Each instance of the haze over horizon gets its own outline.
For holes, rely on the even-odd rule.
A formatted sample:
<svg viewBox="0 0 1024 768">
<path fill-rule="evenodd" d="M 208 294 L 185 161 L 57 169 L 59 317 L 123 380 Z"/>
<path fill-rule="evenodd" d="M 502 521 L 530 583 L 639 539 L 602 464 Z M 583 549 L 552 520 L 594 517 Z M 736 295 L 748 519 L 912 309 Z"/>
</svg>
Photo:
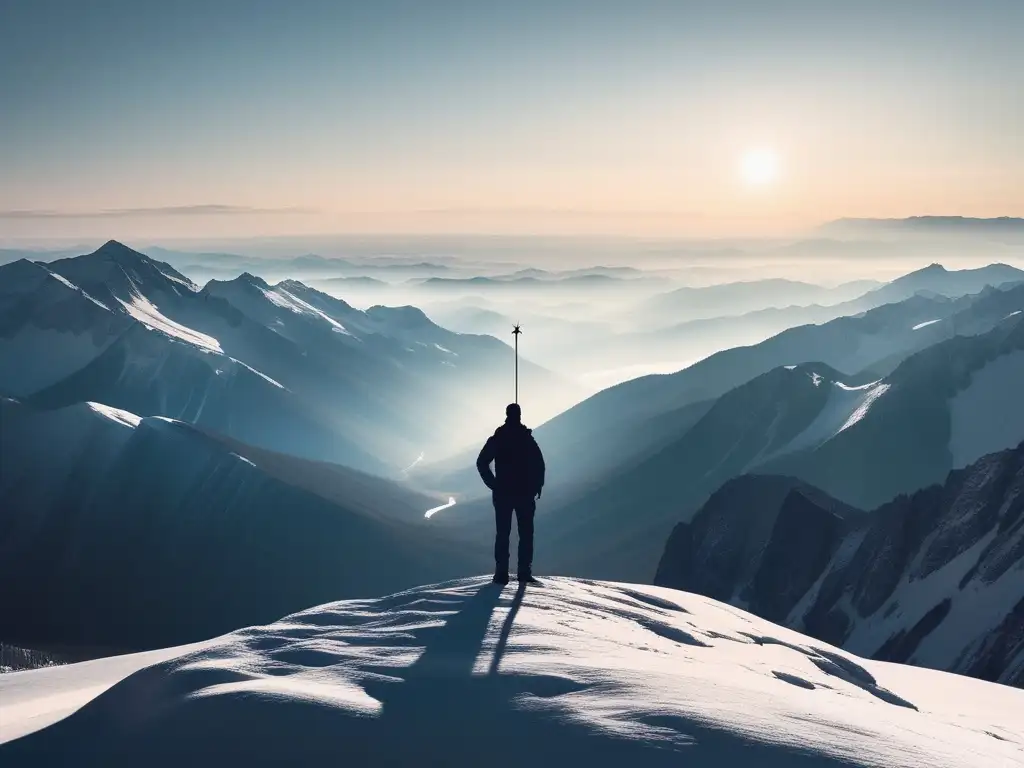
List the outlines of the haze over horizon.
<svg viewBox="0 0 1024 768">
<path fill-rule="evenodd" d="M 5 6 L 0 27 L 0 103 L 6 116 L 0 127 L 0 238 L 202 238 L 347 233 L 463 233 L 721 237 L 761 237 L 797 232 L 840 217 L 899 217 L 924 214 L 988 217 L 1024 215 L 1024 103 L 1024 49 L 1017 44 L 1024 13 L 1019 3 L 992 0 L 976 4 L 868 2 L 842 8 L 800 1 L 772 7 L 737 1 L 708 8 L 691 2 L 417 3 L 394 0 L 369 4 L 319 2 L 142 5 L 121 0 L 84 5 L 47 0 Z"/>
</svg>

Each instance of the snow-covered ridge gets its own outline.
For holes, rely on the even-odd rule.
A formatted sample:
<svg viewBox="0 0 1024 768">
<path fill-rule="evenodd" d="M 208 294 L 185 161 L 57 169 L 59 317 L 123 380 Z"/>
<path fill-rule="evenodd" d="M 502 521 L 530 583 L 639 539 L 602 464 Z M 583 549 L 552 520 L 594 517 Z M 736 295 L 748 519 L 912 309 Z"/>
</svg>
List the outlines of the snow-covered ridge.
<svg viewBox="0 0 1024 768">
<path fill-rule="evenodd" d="M 116 423 L 133 428 L 139 426 L 142 420 L 141 417 L 126 411 L 99 403 L 91 402 L 87 402 L 86 406 L 110 420 Z"/>
<path fill-rule="evenodd" d="M 900 768 L 992 768 L 1024 765 L 1024 691 L 937 672 L 866 661 L 707 598 L 666 589 L 558 578 L 527 589 L 495 586 L 475 577 L 378 598 L 325 604 L 265 626 L 244 629 L 197 646 L 0 676 L 0 735 L 6 739 L 37 731 L 0 747 L 0 761 L 10 768 L 83 758 L 114 768 L 131 765 L 315 764 L 547 766 L 574 764 L 597 766 L 866 766 Z M 91 699 L 82 709 L 51 728 L 43 728 Z"/>
<path fill-rule="evenodd" d="M 120 299 L 116 299 L 128 314 L 151 330 L 157 330 L 173 338 L 186 342 L 206 351 L 223 354 L 223 350 L 217 339 L 187 327 L 170 319 L 161 313 L 156 306 L 140 293 L 136 293 L 130 302 Z"/>
<path fill-rule="evenodd" d="M 271 303 L 297 314 L 306 315 L 318 318 L 329 324 L 333 330 L 351 336 L 352 334 L 337 320 L 303 300 L 280 285 L 271 288 L 260 289 L 263 294 Z"/>
</svg>

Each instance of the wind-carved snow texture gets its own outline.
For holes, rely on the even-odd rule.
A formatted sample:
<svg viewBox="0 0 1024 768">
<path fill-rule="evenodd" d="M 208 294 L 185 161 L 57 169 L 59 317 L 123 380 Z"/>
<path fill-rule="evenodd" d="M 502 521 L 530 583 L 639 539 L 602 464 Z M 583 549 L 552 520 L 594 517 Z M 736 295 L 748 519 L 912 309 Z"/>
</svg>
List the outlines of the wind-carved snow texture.
<svg viewBox="0 0 1024 768">
<path fill-rule="evenodd" d="M 199 645 L 0 676 L 0 739 L 29 734 L 0 746 L 0 760 L 6 768 L 69 763 L 86 766 L 272 764 L 505 766 L 715 766 L 927 768 L 1007 768 L 1024 765 L 1024 691 L 943 673 L 862 660 L 708 598 L 666 589 L 556 578 L 528 588 L 500 587 L 474 577 L 384 597 L 327 604 Z"/>
<path fill-rule="evenodd" d="M 1024 433 L 1024 352 L 1017 350 L 996 358 L 981 369 L 973 373 L 967 388 L 957 393 L 950 403 L 951 428 L 950 447 L 953 468 L 965 467 L 984 455 L 1017 443 Z"/>
</svg>

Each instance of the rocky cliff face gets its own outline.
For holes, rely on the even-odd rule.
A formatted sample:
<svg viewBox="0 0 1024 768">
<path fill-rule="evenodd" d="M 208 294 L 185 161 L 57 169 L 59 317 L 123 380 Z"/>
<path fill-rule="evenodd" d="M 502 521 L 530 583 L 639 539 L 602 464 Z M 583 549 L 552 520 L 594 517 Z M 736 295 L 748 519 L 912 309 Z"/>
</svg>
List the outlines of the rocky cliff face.
<svg viewBox="0 0 1024 768">
<path fill-rule="evenodd" d="M 1024 684 L 1024 446 L 987 455 L 970 466 L 950 473 L 944 483 L 898 498 L 869 513 L 860 513 L 793 479 L 768 476 L 744 476 L 732 481 L 712 496 L 691 522 L 678 525 L 669 539 L 654 583 L 707 594 L 864 656 L 948 670 L 1019 686 Z"/>
</svg>

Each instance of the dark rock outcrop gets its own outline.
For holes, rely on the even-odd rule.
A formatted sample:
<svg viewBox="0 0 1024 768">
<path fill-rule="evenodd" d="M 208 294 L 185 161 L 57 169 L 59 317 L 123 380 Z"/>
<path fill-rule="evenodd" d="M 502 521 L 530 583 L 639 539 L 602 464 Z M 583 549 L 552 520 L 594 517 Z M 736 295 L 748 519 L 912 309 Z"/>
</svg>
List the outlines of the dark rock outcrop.
<svg viewBox="0 0 1024 768">
<path fill-rule="evenodd" d="M 678 524 L 667 542 L 654 583 L 706 594 L 864 656 L 949 670 L 1014 685 L 1024 684 L 1024 442 L 1016 448 L 988 455 L 966 468 L 950 472 L 944 484 L 899 497 L 869 513 L 860 513 L 789 477 L 743 476 L 723 485 L 689 523 Z"/>
</svg>

